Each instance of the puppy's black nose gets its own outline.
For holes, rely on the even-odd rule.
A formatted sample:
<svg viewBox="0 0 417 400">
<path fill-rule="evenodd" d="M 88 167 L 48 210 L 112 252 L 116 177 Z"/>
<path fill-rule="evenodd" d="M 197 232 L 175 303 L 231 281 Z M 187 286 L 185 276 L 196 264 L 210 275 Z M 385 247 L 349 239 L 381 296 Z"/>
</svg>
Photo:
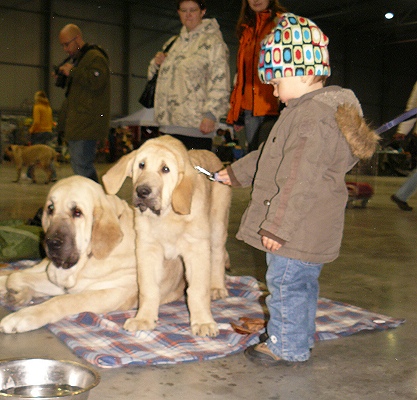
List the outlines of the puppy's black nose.
<svg viewBox="0 0 417 400">
<path fill-rule="evenodd" d="M 47 237 L 45 240 L 47 246 L 49 250 L 58 250 L 62 247 L 63 243 L 63 240 L 57 237 Z"/>
<path fill-rule="evenodd" d="M 152 191 L 150 187 L 148 186 L 140 186 L 136 188 L 136 192 L 138 197 L 142 199 L 144 199 L 148 197 L 151 193 Z"/>
</svg>

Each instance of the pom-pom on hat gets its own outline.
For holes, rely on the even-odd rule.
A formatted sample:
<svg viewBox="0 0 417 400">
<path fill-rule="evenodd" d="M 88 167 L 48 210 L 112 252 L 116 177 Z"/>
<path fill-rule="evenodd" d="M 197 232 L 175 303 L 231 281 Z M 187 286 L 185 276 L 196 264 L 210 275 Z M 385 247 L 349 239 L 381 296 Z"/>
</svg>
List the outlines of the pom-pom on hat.
<svg viewBox="0 0 417 400">
<path fill-rule="evenodd" d="M 258 70 L 259 78 L 264 83 L 268 83 L 271 79 L 276 78 L 295 76 L 310 76 L 321 75 L 330 76 L 330 72 L 329 56 L 327 46 L 329 42 L 328 38 L 313 21 L 306 18 L 289 13 L 285 13 L 279 20 L 277 26 L 262 40 Z"/>
</svg>

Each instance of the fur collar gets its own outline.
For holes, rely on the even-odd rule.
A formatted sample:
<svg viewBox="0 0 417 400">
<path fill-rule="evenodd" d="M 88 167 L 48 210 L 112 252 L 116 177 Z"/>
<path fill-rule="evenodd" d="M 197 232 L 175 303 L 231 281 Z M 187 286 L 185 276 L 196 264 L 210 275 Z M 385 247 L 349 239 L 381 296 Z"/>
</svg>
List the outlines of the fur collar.
<svg viewBox="0 0 417 400">
<path fill-rule="evenodd" d="M 380 137 L 368 125 L 362 116 L 360 116 L 356 107 L 351 104 L 342 104 L 338 106 L 335 117 L 340 130 L 346 139 L 354 156 L 358 157 L 360 159 L 367 159 L 371 158 L 375 151 Z"/>
<path fill-rule="evenodd" d="M 353 155 L 361 159 L 370 159 L 376 150 L 380 137 L 376 134 L 374 130 L 369 127 L 364 118 L 361 106 L 355 94 L 349 89 L 344 89 L 338 86 L 329 86 L 317 91 L 317 94 L 313 94 L 314 100 L 319 101 L 329 106 L 334 110 L 336 121 L 340 130 L 346 139 L 351 149 Z"/>
</svg>

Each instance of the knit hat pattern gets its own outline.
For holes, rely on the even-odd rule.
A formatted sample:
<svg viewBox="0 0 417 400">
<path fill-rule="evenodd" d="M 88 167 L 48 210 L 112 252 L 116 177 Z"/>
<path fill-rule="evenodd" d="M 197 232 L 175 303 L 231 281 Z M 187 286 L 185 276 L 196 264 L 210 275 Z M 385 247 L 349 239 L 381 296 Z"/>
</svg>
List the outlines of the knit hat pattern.
<svg viewBox="0 0 417 400">
<path fill-rule="evenodd" d="M 284 13 L 280 19 L 276 27 L 262 40 L 258 70 L 258 74 L 261 82 L 267 83 L 274 78 L 278 78 L 296 76 L 314 76 L 321 75 L 330 76 L 331 71 L 329 61 L 329 55 L 327 47 L 329 42 L 328 38 L 312 20 L 290 13 Z"/>
</svg>

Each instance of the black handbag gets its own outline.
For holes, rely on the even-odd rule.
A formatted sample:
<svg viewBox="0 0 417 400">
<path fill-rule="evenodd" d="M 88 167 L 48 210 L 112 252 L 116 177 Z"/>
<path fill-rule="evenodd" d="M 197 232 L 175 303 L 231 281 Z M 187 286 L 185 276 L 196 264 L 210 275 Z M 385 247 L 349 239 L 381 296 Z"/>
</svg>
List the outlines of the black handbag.
<svg viewBox="0 0 417 400">
<path fill-rule="evenodd" d="M 147 82 L 144 90 L 142 94 L 139 99 L 139 103 L 143 105 L 144 107 L 149 108 L 153 108 L 154 106 L 154 100 L 157 80 L 158 74 L 158 70 L 157 70 L 153 77 L 148 81 Z M 163 49 L 164 53 L 168 53 L 169 50 L 177 39 L 177 37 L 173 40 L 172 40 L 164 50 Z"/>
<path fill-rule="evenodd" d="M 145 88 L 140 98 L 139 99 L 139 103 L 143 105 L 144 107 L 149 108 L 153 108 L 154 106 L 154 101 L 156 85 L 158 73 L 158 70 L 151 79 L 151 80 L 147 81 Z"/>
</svg>

